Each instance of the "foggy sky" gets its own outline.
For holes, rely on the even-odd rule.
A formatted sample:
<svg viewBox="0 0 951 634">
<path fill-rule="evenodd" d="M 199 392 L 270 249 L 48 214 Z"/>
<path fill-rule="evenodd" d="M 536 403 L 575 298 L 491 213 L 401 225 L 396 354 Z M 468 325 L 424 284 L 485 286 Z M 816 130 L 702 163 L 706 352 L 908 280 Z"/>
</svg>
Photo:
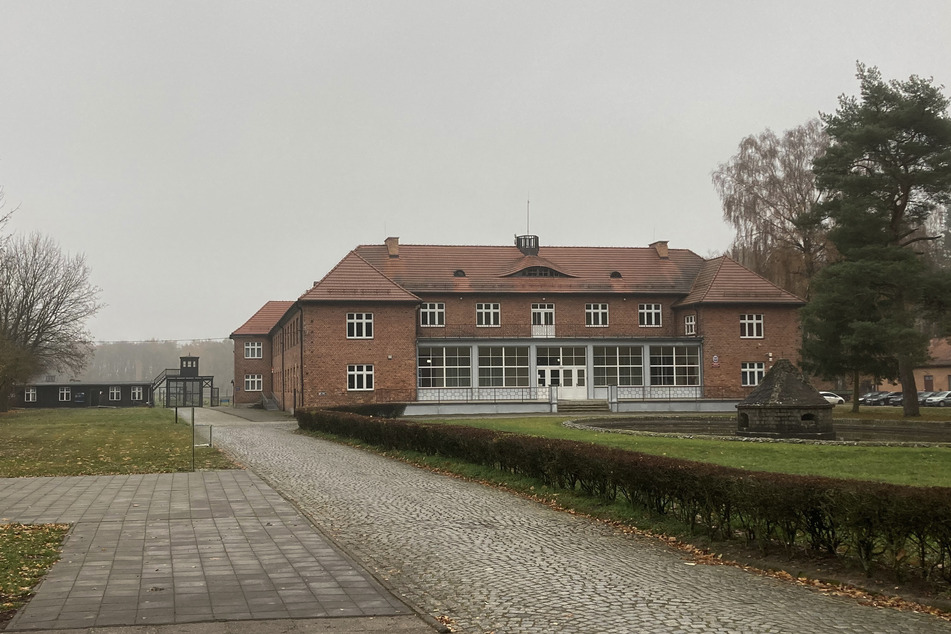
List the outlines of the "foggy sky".
<svg viewBox="0 0 951 634">
<path fill-rule="evenodd" d="M 642 246 L 659 239 L 706 256 L 726 249 L 731 239 L 709 173 L 735 153 L 740 139 L 768 128 L 779 132 L 835 109 L 839 94 L 857 94 L 856 60 L 881 68 L 884 78 L 905 79 L 913 73 L 951 85 L 951 6 L 946 1 L 724 2 L 209 2 L 56 2 L 3 0 L 0 5 L 0 176 L 9 208 L 20 205 L 8 230 L 49 234 L 68 252 L 84 252 L 106 306 L 88 326 L 97 341 L 225 338 L 269 299 L 294 300 L 358 244 L 380 243 L 390 234 L 412 244 L 509 244 L 528 229 L 545 245 Z"/>
</svg>

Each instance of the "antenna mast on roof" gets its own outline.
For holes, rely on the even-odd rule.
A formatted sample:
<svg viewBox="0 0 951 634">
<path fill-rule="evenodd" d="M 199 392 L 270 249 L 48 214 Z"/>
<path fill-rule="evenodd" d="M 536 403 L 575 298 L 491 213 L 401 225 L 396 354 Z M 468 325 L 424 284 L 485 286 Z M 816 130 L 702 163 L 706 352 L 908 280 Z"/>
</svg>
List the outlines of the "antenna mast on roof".
<svg viewBox="0 0 951 634">
<path fill-rule="evenodd" d="M 530 193 L 527 198 L 526 215 L 526 235 L 531 235 L 530 226 Z"/>
</svg>

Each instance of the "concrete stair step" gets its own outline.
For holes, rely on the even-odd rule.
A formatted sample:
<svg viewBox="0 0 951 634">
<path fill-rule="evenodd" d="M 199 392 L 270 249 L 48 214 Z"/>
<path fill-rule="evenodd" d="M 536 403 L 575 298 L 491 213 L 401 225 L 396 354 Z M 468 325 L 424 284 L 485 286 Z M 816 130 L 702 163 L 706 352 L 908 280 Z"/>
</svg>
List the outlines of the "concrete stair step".
<svg viewBox="0 0 951 634">
<path fill-rule="evenodd" d="M 579 401 L 573 400 L 569 401 L 563 400 L 558 400 L 558 409 L 559 413 L 594 412 L 601 413 L 606 412 L 610 412 L 610 406 L 606 400 L 593 400 Z"/>
</svg>

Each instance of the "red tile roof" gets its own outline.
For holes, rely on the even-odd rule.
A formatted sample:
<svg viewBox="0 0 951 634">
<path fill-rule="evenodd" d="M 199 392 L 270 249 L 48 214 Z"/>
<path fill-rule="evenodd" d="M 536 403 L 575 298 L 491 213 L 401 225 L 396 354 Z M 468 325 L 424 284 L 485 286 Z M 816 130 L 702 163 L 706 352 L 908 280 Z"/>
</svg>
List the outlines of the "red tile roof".
<svg viewBox="0 0 951 634">
<path fill-rule="evenodd" d="M 259 335 L 267 335 L 270 331 L 280 320 L 287 311 L 296 302 L 290 301 L 269 301 L 246 322 L 240 327 L 232 333 L 232 337 L 236 336 Z"/>
<path fill-rule="evenodd" d="M 476 293 L 580 293 L 642 293 L 687 295 L 704 262 L 701 257 L 688 250 L 670 248 L 668 257 L 662 259 L 655 248 L 607 247 L 541 247 L 537 256 L 525 255 L 514 246 L 466 246 L 398 245 L 398 257 L 391 257 L 385 245 L 363 245 L 354 250 L 358 255 L 387 278 L 412 293 L 455 292 Z M 552 268 L 566 277 L 529 277 L 516 275 L 521 270 L 535 266 Z"/>
<path fill-rule="evenodd" d="M 395 283 L 361 257 L 353 250 L 322 279 L 300 297 L 300 301 L 403 301 L 418 302 L 419 298 Z M 382 247 L 385 253 L 386 248 Z"/>
<path fill-rule="evenodd" d="M 704 262 L 704 263 L 689 294 L 676 304 L 682 306 L 703 303 L 715 303 L 720 304 L 741 303 L 745 304 L 760 303 L 805 304 L 804 300 L 782 289 L 726 256 L 722 256 Z"/>
</svg>

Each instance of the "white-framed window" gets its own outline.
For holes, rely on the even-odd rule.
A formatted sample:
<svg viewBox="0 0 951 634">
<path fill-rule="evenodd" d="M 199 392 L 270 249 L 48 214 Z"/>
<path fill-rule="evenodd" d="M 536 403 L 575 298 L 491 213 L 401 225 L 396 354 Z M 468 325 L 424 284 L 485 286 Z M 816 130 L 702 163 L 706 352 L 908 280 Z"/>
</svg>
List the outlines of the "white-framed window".
<svg viewBox="0 0 951 634">
<path fill-rule="evenodd" d="M 609 307 L 607 303 L 595 303 L 593 304 L 586 304 L 585 313 L 585 325 L 588 327 L 607 327 L 609 324 Z"/>
<path fill-rule="evenodd" d="M 476 303 L 476 323 L 477 327 L 500 327 L 500 303 Z"/>
<path fill-rule="evenodd" d="M 109 391 L 109 401 L 121 401 L 121 388 L 118 386 L 110 386 Z"/>
<path fill-rule="evenodd" d="M 684 316 L 684 335 L 696 335 L 696 314 L 689 314 Z"/>
<path fill-rule="evenodd" d="M 347 365 L 348 391 L 372 391 L 374 388 L 374 366 L 370 364 Z"/>
<path fill-rule="evenodd" d="M 347 313 L 347 338 L 354 339 L 369 339 L 373 338 L 373 313 Z"/>
<path fill-rule="evenodd" d="M 696 345 L 686 345 L 684 346 L 650 346 L 649 353 L 650 377 L 650 386 L 700 386 L 700 347 Z"/>
<path fill-rule="evenodd" d="M 593 374 L 595 386 L 643 386 L 643 346 L 593 346 Z"/>
<path fill-rule="evenodd" d="M 553 326 L 555 317 L 555 305 L 548 303 L 534 303 L 531 308 L 532 326 Z"/>
<path fill-rule="evenodd" d="M 420 326 L 427 327 L 441 327 L 445 326 L 445 303 L 422 303 L 420 310 Z"/>
<path fill-rule="evenodd" d="M 740 338 L 764 338 L 764 314 L 742 314 L 740 317 Z"/>
<path fill-rule="evenodd" d="M 131 401 L 143 401 L 143 386 L 131 386 Z"/>
<path fill-rule="evenodd" d="M 433 347 L 419 347 L 417 368 L 418 376 L 418 388 L 467 387 L 471 387 L 471 348 L 467 346 L 433 346 Z"/>
<path fill-rule="evenodd" d="M 58 400 L 61 402 L 67 402 L 71 401 L 71 388 L 67 387 L 60 387 L 58 393 Z"/>
<path fill-rule="evenodd" d="M 765 375 L 765 362 L 741 362 L 741 385 L 746 386 L 755 386 L 759 385 Z"/>
<path fill-rule="evenodd" d="M 478 353 L 479 374 L 478 379 L 479 387 L 529 387 L 529 348 L 525 346 L 479 346 Z"/>
<path fill-rule="evenodd" d="M 638 324 L 642 327 L 658 327 L 662 326 L 662 304 L 639 304 L 638 309 Z"/>
<path fill-rule="evenodd" d="M 37 402 L 37 392 L 35 387 L 25 388 L 24 395 L 24 401 L 30 403 Z"/>
<path fill-rule="evenodd" d="M 244 342 L 244 359 L 258 359 L 263 358 L 263 346 L 262 342 Z"/>
<path fill-rule="evenodd" d="M 256 391 L 263 391 L 263 374 L 246 374 L 244 382 L 245 387 L 245 391 L 251 392 Z"/>
</svg>

